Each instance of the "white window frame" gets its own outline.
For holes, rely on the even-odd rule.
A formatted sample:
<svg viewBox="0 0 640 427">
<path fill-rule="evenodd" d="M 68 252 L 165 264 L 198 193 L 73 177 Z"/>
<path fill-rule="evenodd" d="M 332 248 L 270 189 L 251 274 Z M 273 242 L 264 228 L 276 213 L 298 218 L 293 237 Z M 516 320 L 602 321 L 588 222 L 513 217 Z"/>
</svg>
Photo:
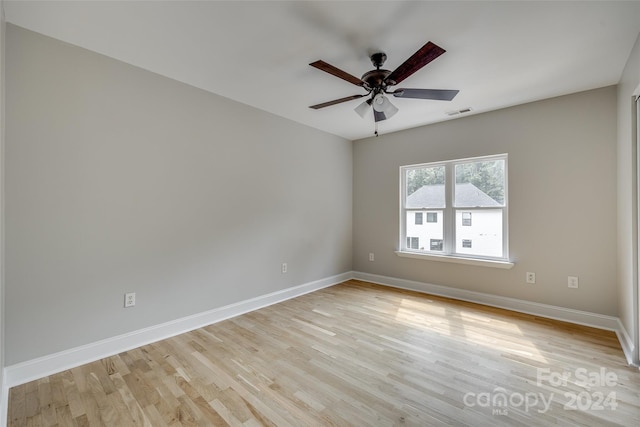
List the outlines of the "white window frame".
<svg viewBox="0 0 640 427">
<path fill-rule="evenodd" d="M 398 256 L 421 259 L 509 269 L 515 265 L 509 260 L 508 233 L 508 155 L 506 154 L 486 156 L 401 166 L 400 171 L 400 224 L 399 249 L 395 252 Z M 455 252 L 456 233 L 455 226 L 455 216 L 456 210 L 463 210 L 470 213 L 476 210 L 484 210 L 488 207 L 453 207 L 455 178 L 455 166 L 460 164 L 494 160 L 505 160 L 505 192 L 504 207 L 490 209 L 500 209 L 503 215 L 502 226 L 502 243 L 503 253 L 501 257 L 496 257 L 461 254 Z M 445 207 L 439 210 L 443 210 L 443 252 L 437 252 L 425 251 L 408 248 L 406 244 L 407 209 L 405 205 L 406 197 L 406 174 L 408 170 L 424 167 L 438 167 L 445 166 Z"/>
</svg>

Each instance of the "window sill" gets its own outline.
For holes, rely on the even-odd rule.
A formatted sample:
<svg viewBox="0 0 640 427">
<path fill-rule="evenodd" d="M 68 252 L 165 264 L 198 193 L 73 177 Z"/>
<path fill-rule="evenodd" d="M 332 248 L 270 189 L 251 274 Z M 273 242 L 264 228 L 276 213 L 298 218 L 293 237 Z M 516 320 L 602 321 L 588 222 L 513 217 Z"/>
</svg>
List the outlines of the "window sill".
<svg viewBox="0 0 640 427">
<path fill-rule="evenodd" d="M 509 261 L 489 260 L 460 257 L 461 256 L 439 255 L 427 254 L 414 252 L 402 251 L 396 251 L 396 254 L 401 257 L 443 262 L 471 265 L 504 269 L 510 269 L 514 267 L 514 263 Z"/>
</svg>

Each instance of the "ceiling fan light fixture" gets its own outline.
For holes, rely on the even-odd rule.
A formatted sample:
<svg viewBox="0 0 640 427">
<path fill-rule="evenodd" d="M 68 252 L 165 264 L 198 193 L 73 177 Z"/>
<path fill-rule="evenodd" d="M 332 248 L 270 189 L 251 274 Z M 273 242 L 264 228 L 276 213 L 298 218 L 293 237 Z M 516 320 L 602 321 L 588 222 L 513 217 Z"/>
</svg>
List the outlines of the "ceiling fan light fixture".
<svg viewBox="0 0 640 427">
<path fill-rule="evenodd" d="M 386 119 L 390 118 L 398 112 L 398 108 L 391 103 L 388 98 L 381 93 L 375 95 L 373 99 L 373 109 L 378 112 L 384 113 Z"/>
<path fill-rule="evenodd" d="M 387 101 L 388 106 L 387 104 L 385 111 L 385 116 L 386 114 L 387 118 L 391 118 L 392 117 L 399 111 L 397 107 L 390 103 L 392 102 Z"/>
<path fill-rule="evenodd" d="M 371 104 L 369 100 L 363 102 L 354 109 L 354 111 L 360 115 L 364 120 L 365 116 L 369 110 Z"/>
<path fill-rule="evenodd" d="M 385 110 L 385 105 L 388 101 L 388 100 L 383 94 L 379 93 L 374 96 L 373 101 L 373 106 L 374 110 L 380 112 L 384 112 Z"/>
</svg>

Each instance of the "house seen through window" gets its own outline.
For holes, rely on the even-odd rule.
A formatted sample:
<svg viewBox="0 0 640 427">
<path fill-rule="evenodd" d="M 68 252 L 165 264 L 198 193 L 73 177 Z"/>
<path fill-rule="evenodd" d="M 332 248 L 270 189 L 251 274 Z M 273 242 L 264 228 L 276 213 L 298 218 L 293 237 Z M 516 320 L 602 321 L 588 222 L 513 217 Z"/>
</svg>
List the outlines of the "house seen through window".
<svg viewBox="0 0 640 427">
<path fill-rule="evenodd" d="M 449 256 L 458 256 L 497 260 L 508 260 L 507 229 L 507 155 L 501 155 L 405 166 L 401 167 L 402 192 L 401 197 L 401 251 L 408 251 Z"/>
</svg>

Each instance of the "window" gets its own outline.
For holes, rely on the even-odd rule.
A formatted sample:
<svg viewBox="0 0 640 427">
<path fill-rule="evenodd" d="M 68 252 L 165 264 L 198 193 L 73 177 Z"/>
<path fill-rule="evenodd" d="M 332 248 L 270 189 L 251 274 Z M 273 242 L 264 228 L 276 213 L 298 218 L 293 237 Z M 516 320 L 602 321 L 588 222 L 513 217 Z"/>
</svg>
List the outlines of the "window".
<svg viewBox="0 0 640 427">
<path fill-rule="evenodd" d="M 462 212 L 462 226 L 471 226 L 471 212 Z"/>
<path fill-rule="evenodd" d="M 400 167 L 401 175 L 401 246 L 400 251 L 464 258 L 477 258 L 482 260 L 501 261 L 508 261 L 507 216 L 507 154 L 501 155 L 406 166 Z M 405 236 L 413 236 L 420 241 L 429 242 L 428 248 L 421 248 L 418 243 L 415 244 Z M 423 224 L 425 212 L 427 221 Z"/>
<path fill-rule="evenodd" d="M 443 247 L 443 240 L 441 239 L 430 239 L 430 250 L 433 251 L 442 251 Z"/>
<path fill-rule="evenodd" d="M 421 212 L 416 212 L 415 215 L 415 224 L 418 225 L 422 225 L 423 223 L 423 213 Z"/>
<path fill-rule="evenodd" d="M 419 238 L 417 237 L 407 237 L 407 247 L 413 249 L 418 249 L 419 247 Z"/>
</svg>

